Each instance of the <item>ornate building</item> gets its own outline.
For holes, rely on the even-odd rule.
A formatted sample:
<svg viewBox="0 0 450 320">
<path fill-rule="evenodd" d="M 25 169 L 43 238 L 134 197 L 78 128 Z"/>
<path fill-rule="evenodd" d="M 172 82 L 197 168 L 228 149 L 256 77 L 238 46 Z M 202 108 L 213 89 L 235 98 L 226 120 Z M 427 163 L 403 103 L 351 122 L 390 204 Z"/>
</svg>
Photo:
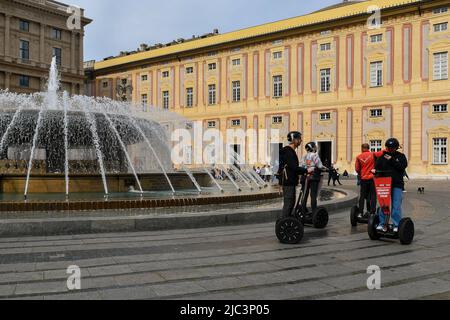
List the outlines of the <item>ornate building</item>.
<svg viewBox="0 0 450 320">
<path fill-rule="evenodd" d="M 72 14 L 67 12 L 68 6 L 59 2 L 47 0 L 0 0 L 0 89 L 8 89 L 15 92 L 31 93 L 44 89 L 52 57 L 56 55 L 61 73 L 61 78 L 63 89 L 73 94 L 83 93 L 84 80 L 83 57 L 83 47 L 84 27 L 92 21 L 84 17 L 81 9 L 81 28 L 72 30 L 68 28 L 67 22 Z"/>
<path fill-rule="evenodd" d="M 140 50 L 96 62 L 92 70 L 88 90 L 93 95 L 128 100 L 138 103 L 161 106 L 181 114 L 189 119 L 202 121 L 205 128 L 218 128 L 223 131 L 229 128 L 254 129 L 279 128 L 282 142 L 290 130 L 303 131 L 305 141 L 317 141 L 320 146 L 322 159 L 335 163 L 339 168 L 353 171 L 354 160 L 359 153 L 361 144 L 367 142 L 373 150 L 382 149 L 385 139 L 394 136 L 399 139 L 410 162 L 410 175 L 425 175 L 448 176 L 450 172 L 448 162 L 448 147 L 450 136 L 450 116 L 447 108 L 450 98 L 450 83 L 448 79 L 448 53 L 450 49 L 449 0 L 374 0 L 370 1 L 348 1 L 307 15 L 224 34 L 214 33 L 187 41 L 182 39 L 169 44 L 152 47 L 143 46 Z M 248 147 L 237 146 L 236 150 L 253 163 Z M 279 147 L 277 141 L 269 139 L 261 142 L 274 150 Z M 378 7 L 381 11 L 381 21 L 373 11 Z"/>
</svg>

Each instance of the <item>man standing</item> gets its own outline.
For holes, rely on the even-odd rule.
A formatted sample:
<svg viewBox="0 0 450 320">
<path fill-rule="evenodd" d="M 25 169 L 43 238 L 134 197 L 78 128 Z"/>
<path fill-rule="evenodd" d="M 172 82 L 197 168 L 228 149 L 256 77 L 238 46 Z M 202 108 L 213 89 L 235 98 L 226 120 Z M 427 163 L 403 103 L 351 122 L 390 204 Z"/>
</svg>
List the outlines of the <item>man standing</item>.
<svg viewBox="0 0 450 320">
<path fill-rule="evenodd" d="M 283 187 L 284 204 L 280 219 L 288 217 L 291 215 L 294 209 L 296 198 L 296 189 L 299 183 L 299 176 L 306 174 L 308 170 L 299 166 L 299 160 L 296 151 L 302 142 L 302 133 L 295 131 L 289 133 L 288 136 L 289 145 L 280 150 L 280 163 L 278 175 L 280 183 Z"/>
<path fill-rule="evenodd" d="M 374 176 L 372 172 L 375 166 L 375 158 L 374 154 L 370 150 L 370 146 L 367 144 L 362 144 L 362 153 L 358 156 L 356 160 L 355 169 L 360 179 L 359 217 L 362 218 L 364 214 L 364 209 L 365 201 L 367 204 L 367 212 L 370 212 L 370 214 L 375 214 L 376 208 L 376 196 L 374 180 L 373 181 Z"/>
<path fill-rule="evenodd" d="M 380 152 L 376 154 L 377 159 L 375 165 L 375 172 L 380 174 L 381 176 L 392 177 L 392 199 L 391 218 L 390 222 L 393 226 L 393 231 L 398 232 L 399 224 L 402 218 L 402 212 L 403 192 L 405 188 L 404 180 L 405 172 L 408 166 L 408 161 L 406 157 L 403 153 L 399 152 L 400 144 L 398 140 L 394 138 L 392 138 L 386 141 L 386 150 Z M 377 230 L 382 231 L 386 231 L 385 224 L 385 216 L 381 211 L 380 216 L 380 223 Z"/>
</svg>

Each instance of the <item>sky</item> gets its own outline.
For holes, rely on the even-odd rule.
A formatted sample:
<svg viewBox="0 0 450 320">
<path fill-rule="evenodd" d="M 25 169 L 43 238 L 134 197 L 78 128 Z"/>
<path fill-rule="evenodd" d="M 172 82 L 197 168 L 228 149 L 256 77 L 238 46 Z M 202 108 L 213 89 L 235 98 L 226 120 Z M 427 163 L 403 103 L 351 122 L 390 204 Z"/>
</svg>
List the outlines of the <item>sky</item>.
<svg viewBox="0 0 450 320">
<path fill-rule="evenodd" d="M 168 43 L 178 38 L 190 38 L 194 35 L 201 35 L 219 29 L 220 34 L 279 20 L 306 14 L 324 7 L 341 2 L 341 0 L 201 0 L 82 0 L 70 0 L 65 3 L 77 5 L 85 9 L 85 15 L 94 21 L 85 28 L 85 61 L 92 60 L 102 60 L 106 57 L 118 55 L 120 51 L 129 51 L 136 50 L 141 43 L 153 44 L 158 43 Z"/>
</svg>

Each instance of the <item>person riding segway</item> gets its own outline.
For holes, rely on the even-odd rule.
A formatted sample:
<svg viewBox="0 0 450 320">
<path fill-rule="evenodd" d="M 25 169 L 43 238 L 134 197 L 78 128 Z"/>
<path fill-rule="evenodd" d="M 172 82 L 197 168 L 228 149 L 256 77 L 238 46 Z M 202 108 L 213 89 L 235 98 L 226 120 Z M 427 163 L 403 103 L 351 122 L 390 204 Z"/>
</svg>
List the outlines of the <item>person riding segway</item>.
<svg viewBox="0 0 450 320">
<path fill-rule="evenodd" d="M 402 206 L 404 186 L 404 174 L 408 164 L 407 158 L 403 153 L 399 152 L 400 144 L 397 139 L 393 138 L 386 141 L 386 150 L 380 152 L 375 154 L 376 158 L 375 168 L 373 172 L 375 176 L 374 180 L 379 206 L 377 213 L 369 218 L 368 227 L 368 233 L 371 240 L 378 240 L 381 238 L 399 239 L 403 245 L 410 245 L 414 239 L 415 229 L 413 221 L 409 218 L 402 218 Z"/>
<path fill-rule="evenodd" d="M 295 150 L 301 145 L 301 134 L 298 132 L 293 132 L 288 135 L 288 139 L 291 144 L 280 151 L 280 170 L 279 175 L 282 181 L 284 197 L 284 205 L 282 213 L 276 224 L 276 234 L 280 242 L 287 244 L 296 244 L 300 242 L 304 234 L 304 225 L 309 224 L 320 229 L 327 227 L 329 216 L 327 210 L 322 207 L 317 207 L 317 201 L 314 208 L 311 212 L 307 212 L 306 203 L 307 195 L 305 191 L 309 189 L 309 178 L 306 180 L 306 175 L 315 175 L 322 170 L 312 166 L 299 166 L 299 161 Z M 295 205 L 296 190 L 299 180 L 300 175 L 305 181 L 305 185 L 301 192 Z M 319 189 L 312 191 L 318 194 Z"/>
<path fill-rule="evenodd" d="M 296 217 L 293 213 L 295 208 L 296 194 L 296 189 L 299 183 L 299 176 L 307 173 L 307 169 L 303 168 L 299 166 L 299 160 L 296 151 L 302 142 L 302 133 L 295 131 L 289 133 L 288 136 L 289 145 L 280 150 L 280 163 L 278 175 L 280 184 L 283 188 L 283 192 L 284 204 L 283 209 L 276 222 L 276 234 L 280 242 L 288 244 L 294 244 L 298 243 L 302 240 L 304 232 L 304 226 L 301 220 Z"/>
<path fill-rule="evenodd" d="M 297 207 L 296 213 L 301 217 L 304 224 L 310 224 L 319 229 L 323 229 L 328 225 L 329 217 L 327 210 L 325 208 L 317 206 L 317 198 L 318 198 L 323 178 L 322 173 L 328 170 L 322 163 L 319 155 L 317 146 L 315 142 L 310 142 L 305 147 L 307 154 L 302 158 L 301 165 L 308 171 L 308 175 L 302 176 L 302 199 L 299 198 L 299 203 Z M 307 203 L 309 196 L 311 201 L 311 211 L 309 212 L 307 208 Z"/>
<path fill-rule="evenodd" d="M 375 156 L 370 150 L 370 146 L 367 144 L 362 144 L 362 153 L 356 158 L 355 169 L 358 175 L 360 190 L 359 205 L 355 205 L 351 210 L 350 220 L 353 227 L 357 227 L 358 223 L 367 224 L 370 216 L 376 213 L 376 195 L 374 181 L 374 175 L 372 172 L 375 166 Z M 364 213 L 364 206 L 366 202 L 367 211 Z"/>
</svg>

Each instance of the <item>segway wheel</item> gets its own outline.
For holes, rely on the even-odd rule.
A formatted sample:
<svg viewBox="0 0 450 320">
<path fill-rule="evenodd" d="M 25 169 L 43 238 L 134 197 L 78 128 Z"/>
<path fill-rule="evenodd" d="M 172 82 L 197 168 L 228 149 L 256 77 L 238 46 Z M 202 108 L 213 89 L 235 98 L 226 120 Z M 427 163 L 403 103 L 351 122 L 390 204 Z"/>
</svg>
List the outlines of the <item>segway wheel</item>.
<svg viewBox="0 0 450 320">
<path fill-rule="evenodd" d="M 359 210 L 358 206 L 353 206 L 351 210 L 350 220 L 351 222 L 352 227 L 356 227 L 358 224 L 358 218 Z"/>
<path fill-rule="evenodd" d="M 400 221 L 399 228 L 399 238 L 402 245 L 410 245 L 413 241 L 415 233 L 415 227 L 413 221 L 409 218 L 405 218 Z"/>
<path fill-rule="evenodd" d="M 379 223 L 379 218 L 377 214 L 373 215 L 371 215 L 368 222 L 368 234 L 371 240 L 375 241 L 380 239 L 381 238 L 376 229 Z"/>
<path fill-rule="evenodd" d="M 328 225 L 329 219 L 329 215 L 327 210 L 323 207 L 319 207 L 313 212 L 312 219 L 312 223 L 315 229 L 323 229 Z"/>
<path fill-rule="evenodd" d="M 286 244 L 298 244 L 302 240 L 304 233 L 304 226 L 300 220 L 292 217 L 290 217 L 279 220 L 276 225 L 276 233 L 277 237 L 281 243 Z"/>
</svg>

